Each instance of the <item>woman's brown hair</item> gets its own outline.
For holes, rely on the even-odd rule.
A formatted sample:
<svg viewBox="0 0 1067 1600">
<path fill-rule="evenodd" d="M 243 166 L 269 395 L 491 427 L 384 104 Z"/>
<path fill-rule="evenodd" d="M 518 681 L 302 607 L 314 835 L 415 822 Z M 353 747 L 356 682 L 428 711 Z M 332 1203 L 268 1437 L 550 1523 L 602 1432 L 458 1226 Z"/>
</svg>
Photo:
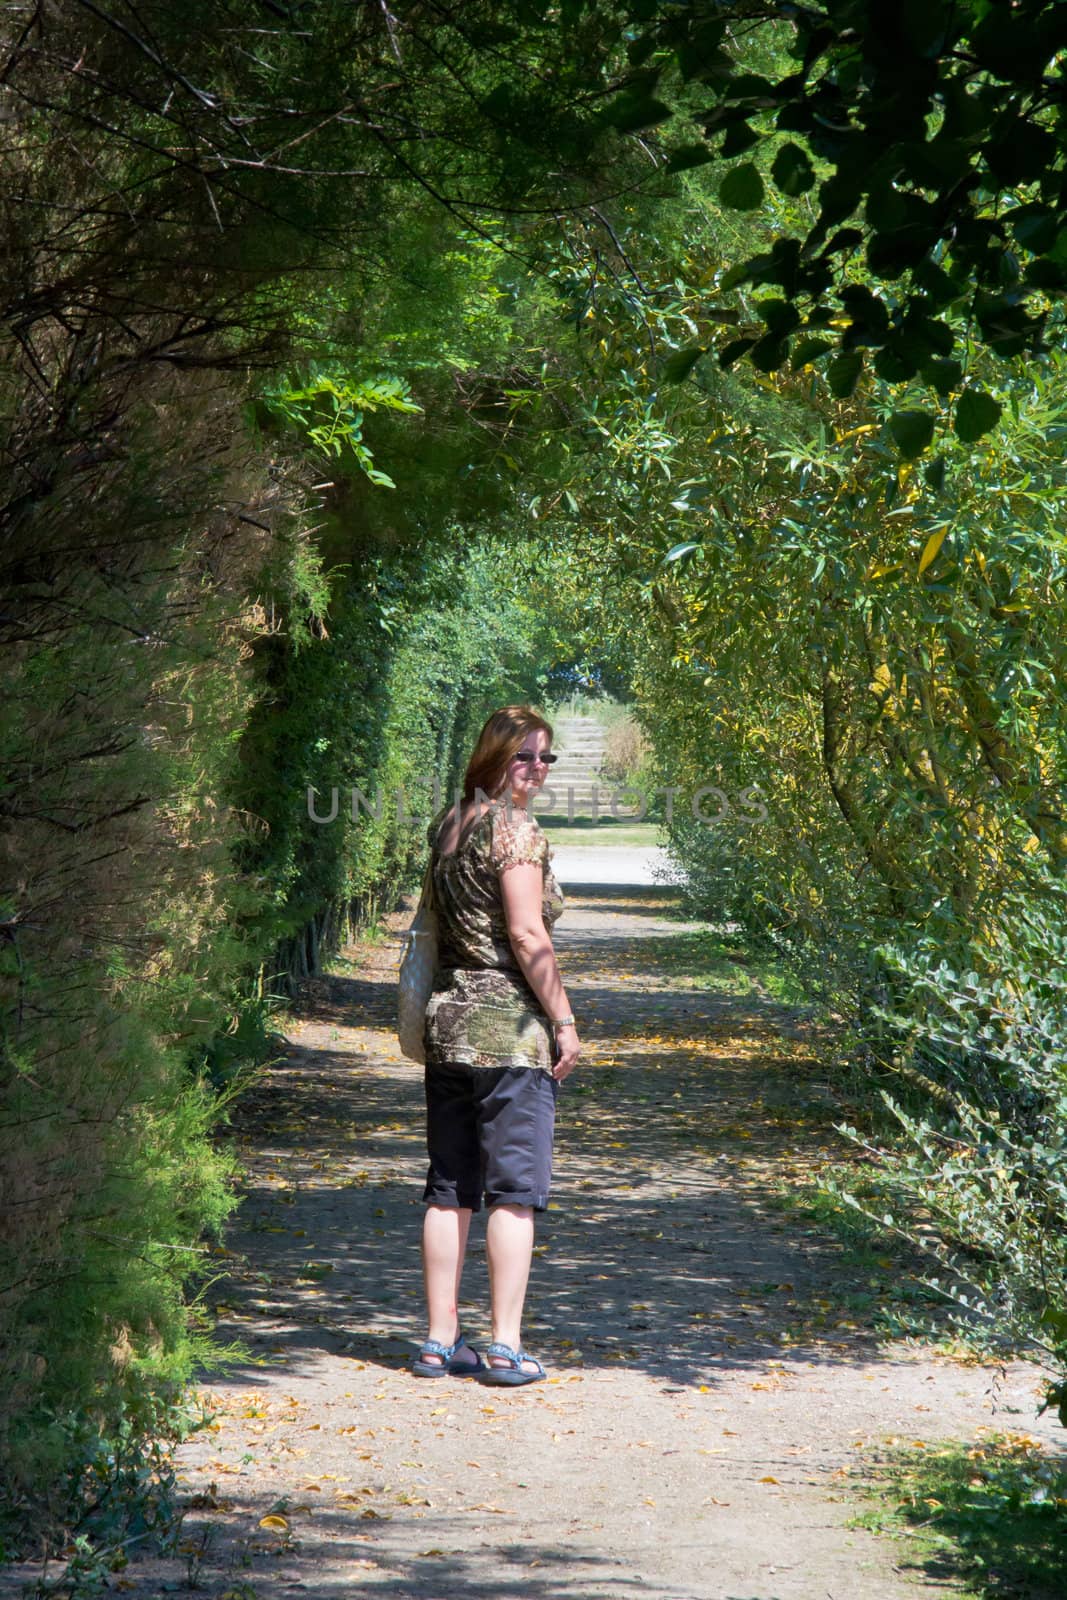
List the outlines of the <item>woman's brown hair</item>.
<svg viewBox="0 0 1067 1600">
<path fill-rule="evenodd" d="M 463 796 L 464 801 L 473 801 L 477 790 L 488 796 L 495 794 L 505 778 L 510 761 L 518 753 L 529 733 L 542 730 L 551 742 L 554 730 L 544 717 L 529 705 L 512 705 L 497 710 L 488 718 L 481 731 L 465 773 Z"/>
</svg>

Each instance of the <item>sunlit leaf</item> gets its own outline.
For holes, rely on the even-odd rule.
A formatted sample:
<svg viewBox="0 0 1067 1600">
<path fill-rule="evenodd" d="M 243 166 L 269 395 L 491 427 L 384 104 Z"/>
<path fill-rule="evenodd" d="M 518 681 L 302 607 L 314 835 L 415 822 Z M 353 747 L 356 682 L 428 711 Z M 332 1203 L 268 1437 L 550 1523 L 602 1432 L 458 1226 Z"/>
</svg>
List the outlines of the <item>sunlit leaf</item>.
<svg viewBox="0 0 1067 1600">
<path fill-rule="evenodd" d="M 936 558 L 940 551 L 950 530 L 948 526 L 937 530 L 930 536 L 925 545 L 918 566 L 919 575 L 923 574 Z"/>
</svg>

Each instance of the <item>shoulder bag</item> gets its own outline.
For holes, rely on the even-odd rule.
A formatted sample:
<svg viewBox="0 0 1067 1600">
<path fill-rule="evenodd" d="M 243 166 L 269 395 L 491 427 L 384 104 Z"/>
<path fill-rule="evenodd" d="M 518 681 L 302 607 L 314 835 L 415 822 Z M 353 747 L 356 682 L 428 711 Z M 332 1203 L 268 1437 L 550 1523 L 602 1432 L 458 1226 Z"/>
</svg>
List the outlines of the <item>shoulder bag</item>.
<svg viewBox="0 0 1067 1600">
<path fill-rule="evenodd" d="M 405 947 L 401 959 L 398 981 L 398 1037 L 401 1053 L 408 1059 L 421 1064 L 425 1064 L 425 1047 L 424 1036 L 427 1005 L 432 992 L 437 963 L 438 945 L 437 915 L 433 896 L 433 858 L 431 853 L 417 910 L 410 926 L 403 938 Z"/>
</svg>

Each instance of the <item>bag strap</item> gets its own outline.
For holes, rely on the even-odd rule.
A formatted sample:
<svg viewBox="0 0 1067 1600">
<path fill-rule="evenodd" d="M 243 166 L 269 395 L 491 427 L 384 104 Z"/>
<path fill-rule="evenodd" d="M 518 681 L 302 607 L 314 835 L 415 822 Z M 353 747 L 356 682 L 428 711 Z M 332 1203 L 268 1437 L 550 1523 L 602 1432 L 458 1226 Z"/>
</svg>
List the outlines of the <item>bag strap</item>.
<svg viewBox="0 0 1067 1600">
<path fill-rule="evenodd" d="M 433 891 L 433 856 L 432 851 L 424 876 L 418 904 L 413 918 L 413 922 L 417 919 L 419 912 L 426 909 L 436 913 L 435 899 Z M 425 937 L 429 930 L 417 930 L 412 926 L 400 935 L 402 950 L 401 961 L 413 949 L 420 931 Z"/>
<path fill-rule="evenodd" d="M 425 873 L 418 907 L 432 910 L 436 909 L 433 882 L 433 873 L 434 857 L 432 849 Z"/>
</svg>

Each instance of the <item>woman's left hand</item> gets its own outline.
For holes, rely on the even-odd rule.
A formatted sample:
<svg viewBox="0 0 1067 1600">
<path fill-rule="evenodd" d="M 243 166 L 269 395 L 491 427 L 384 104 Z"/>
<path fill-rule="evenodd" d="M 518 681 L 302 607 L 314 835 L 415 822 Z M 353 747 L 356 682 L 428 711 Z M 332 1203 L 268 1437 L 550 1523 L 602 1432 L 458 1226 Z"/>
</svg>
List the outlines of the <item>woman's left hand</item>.
<svg viewBox="0 0 1067 1600">
<path fill-rule="evenodd" d="M 580 1051 L 580 1044 L 576 1028 L 572 1023 L 558 1029 L 556 1034 L 557 1058 L 551 1070 L 552 1077 L 558 1081 L 563 1081 L 574 1069 L 578 1062 Z"/>
</svg>

